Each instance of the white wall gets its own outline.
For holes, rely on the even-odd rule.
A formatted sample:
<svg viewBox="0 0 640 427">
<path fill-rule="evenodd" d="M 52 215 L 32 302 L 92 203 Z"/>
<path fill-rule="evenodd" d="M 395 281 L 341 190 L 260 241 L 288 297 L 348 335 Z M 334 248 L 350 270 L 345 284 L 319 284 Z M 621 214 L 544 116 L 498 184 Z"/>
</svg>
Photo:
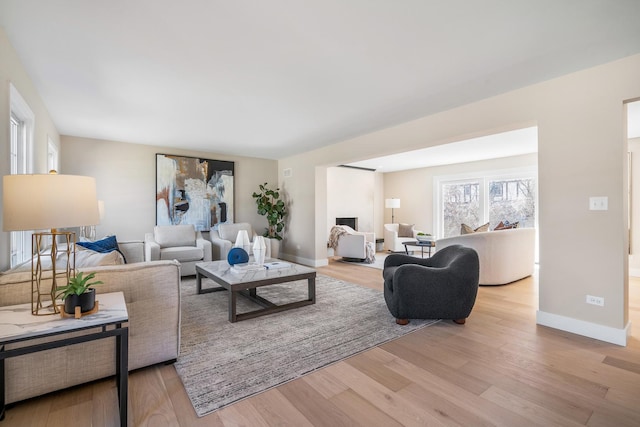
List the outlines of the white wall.
<svg viewBox="0 0 640 427">
<path fill-rule="evenodd" d="M 96 178 L 98 197 L 105 205 L 105 215 L 103 221 L 97 228 L 98 237 L 109 234 L 116 234 L 119 240 L 142 240 L 146 232 L 152 231 L 155 224 L 155 184 L 155 153 L 162 153 L 231 161 L 235 161 L 234 198 L 235 222 L 250 222 L 258 233 L 262 233 L 267 226 L 266 218 L 257 214 L 256 202 L 251 196 L 253 192 L 258 190 L 258 185 L 267 182 L 275 186 L 277 179 L 277 162 L 273 160 L 221 155 L 208 152 L 197 152 L 179 149 L 65 136 L 62 136 L 61 169 L 65 174 L 89 175 Z"/>
<path fill-rule="evenodd" d="M 340 167 L 334 167 L 327 170 L 327 237 L 330 230 L 335 224 L 335 219 L 339 217 L 358 217 L 358 231 L 375 231 L 375 225 L 376 172 Z"/>
<path fill-rule="evenodd" d="M 626 343 L 628 291 L 626 142 L 624 138 L 624 101 L 640 96 L 640 54 L 562 77 L 345 141 L 313 151 L 279 160 L 279 169 L 292 168 L 303 176 L 295 180 L 284 180 L 291 193 L 303 195 L 309 206 L 319 206 L 326 194 L 326 167 L 365 159 L 533 125 L 538 125 L 540 259 L 538 323 L 587 335 L 594 331 L 599 339 Z M 302 247 L 293 254 L 286 242 L 282 251 L 289 255 L 314 260 L 319 265 L 326 262 L 326 215 L 320 208 L 314 213 L 305 208 L 300 215 L 294 205 L 289 239 Z M 610 210 L 597 212 L 588 210 L 589 196 L 608 196 Z M 605 298 L 604 307 L 585 304 L 586 293 Z"/>
<path fill-rule="evenodd" d="M 10 175 L 9 152 L 10 154 L 9 127 L 10 107 L 9 84 L 12 83 L 27 103 L 35 116 L 34 143 L 33 152 L 34 156 L 33 173 L 47 173 L 47 148 L 48 138 L 51 138 L 55 145 L 59 145 L 59 134 L 43 102 L 9 42 L 4 32 L 0 27 L 0 159 L 0 176 Z M 10 248 L 10 232 L 0 232 L 0 270 L 8 269 L 10 262 L 9 258 Z M 2 196 L 2 191 L 0 187 L 0 200 Z M 0 223 L 2 218 L 2 212 L 0 212 Z"/>
<path fill-rule="evenodd" d="M 635 138 L 628 141 L 628 148 L 631 155 L 631 186 L 630 190 L 631 196 L 630 202 L 631 206 L 630 210 L 632 215 L 630 220 L 631 230 L 629 264 L 629 268 L 630 274 L 636 277 L 640 277 L 640 138 Z"/>
</svg>

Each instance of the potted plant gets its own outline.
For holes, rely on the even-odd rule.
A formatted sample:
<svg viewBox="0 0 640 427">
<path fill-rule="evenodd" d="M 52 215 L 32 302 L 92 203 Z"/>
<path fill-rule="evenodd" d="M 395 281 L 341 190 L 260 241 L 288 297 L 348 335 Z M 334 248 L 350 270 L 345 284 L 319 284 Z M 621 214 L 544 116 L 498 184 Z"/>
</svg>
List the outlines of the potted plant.
<svg viewBox="0 0 640 427">
<path fill-rule="evenodd" d="M 433 236 L 431 234 L 422 232 L 418 232 L 416 235 L 417 240 L 421 242 L 428 242 L 433 240 Z"/>
<path fill-rule="evenodd" d="M 271 240 L 271 256 L 276 259 L 279 251 L 279 243 L 282 239 L 281 233 L 284 228 L 284 219 L 287 213 L 284 201 L 280 199 L 279 187 L 274 190 L 267 187 L 267 183 L 259 185 L 259 191 L 252 194 L 252 196 L 256 201 L 258 214 L 265 216 L 268 222 L 268 228 L 265 229 L 263 236 Z"/>
<path fill-rule="evenodd" d="M 83 272 L 79 272 L 78 274 L 70 279 L 67 285 L 56 287 L 57 298 L 61 298 L 64 302 L 64 312 L 70 314 L 75 314 L 75 306 L 80 306 L 83 313 L 90 311 L 95 307 L 95 289 L 90 287 L 104 282 L 98 281 L 89 282 L 95 277 L 95 273 L 91 273 L 85 276 Z"/>
</svg>

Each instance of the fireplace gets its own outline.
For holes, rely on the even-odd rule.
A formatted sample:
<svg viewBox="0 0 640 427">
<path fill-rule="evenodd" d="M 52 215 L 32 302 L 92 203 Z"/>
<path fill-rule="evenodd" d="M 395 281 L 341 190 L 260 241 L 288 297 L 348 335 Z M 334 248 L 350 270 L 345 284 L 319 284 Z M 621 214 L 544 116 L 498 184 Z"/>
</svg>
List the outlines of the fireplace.
<svg viewBox="0 0 640 427">
<path fill-rule="evenodd" d="M 358 222 L 358 218 L 356 217 L 344 217 L 340 218 L 336 218 L 336 225 L 346 225 L 354 229 L 355 230 L 357 230 Z"/>
</svg>

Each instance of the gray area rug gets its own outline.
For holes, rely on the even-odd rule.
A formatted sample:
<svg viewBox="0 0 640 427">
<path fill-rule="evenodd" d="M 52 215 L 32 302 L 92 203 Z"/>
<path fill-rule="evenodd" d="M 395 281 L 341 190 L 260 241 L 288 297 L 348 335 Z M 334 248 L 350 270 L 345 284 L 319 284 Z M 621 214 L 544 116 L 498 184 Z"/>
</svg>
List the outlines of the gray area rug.
<svg viewBox="0 0 640 427">
<path fill-rule="evenodd" d="M 396 325 L 385 304 L 382 292 L 319 275 L 316 280 L 316 304 L 235 323 L 227 322 L 227 291 L 196 295 L 194 278 L 182 279 L 182 304 L 181 353 L 175 366 L 198 416 L 202 416 L 242 399 L 304 375 L 317 369 L 436 322 L 436 320 L 414 320 L 407 326 Z M 259 288 L 257 294 L 277 303 L 287 302 L 306 298 L 307 280 Z M 244 297 L 238 296 L 238 312 L 258 308 Z M 214 286 L 212 281 L 203 278 L 203 287 Z"/>
</svg>

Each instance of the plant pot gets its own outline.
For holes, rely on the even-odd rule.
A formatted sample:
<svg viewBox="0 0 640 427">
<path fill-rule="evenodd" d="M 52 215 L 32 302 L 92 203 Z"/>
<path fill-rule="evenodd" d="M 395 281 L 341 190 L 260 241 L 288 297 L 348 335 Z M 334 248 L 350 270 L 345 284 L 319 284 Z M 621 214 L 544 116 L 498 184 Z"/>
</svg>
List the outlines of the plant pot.
<svg viewBox="0 0 640 427">
<path fill-rule="evenodd" d="M 90 311 L 94 308 L 95 304 L 95 297 L 96 293 L 94 288 L 89 288 L 86 292 L 80 295 L 73 294 L 66 297 L 64 301 L 64 309 L 65 313 L 70 314 L 75 314 L 75 306 L 80 306 L 82 313 Z"/>
<path fill-rule="evenodd" d="M 265 240 L 270 246 L 270 257 L 276 259 L 279 257 L 280 247 L 280 240 L 273 238 L 265 238 Z"/>
</svg>

